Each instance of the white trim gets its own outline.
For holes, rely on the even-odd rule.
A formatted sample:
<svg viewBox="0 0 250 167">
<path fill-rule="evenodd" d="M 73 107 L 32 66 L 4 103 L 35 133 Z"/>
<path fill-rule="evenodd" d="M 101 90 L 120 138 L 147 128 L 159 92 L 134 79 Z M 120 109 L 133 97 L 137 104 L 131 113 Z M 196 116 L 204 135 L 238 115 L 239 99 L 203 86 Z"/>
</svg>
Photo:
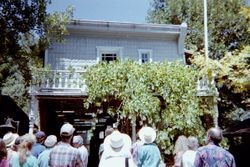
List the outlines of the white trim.
<svg viewBox="0 0 250 167">
<path fill-rule="evenodd" d="M 117 58 L 121 60 L 122 60 L 123 54 L 123 47 L 119 47 L 105 46 L 98 46 L 96 47 L 97 51 L 97 61 L 98 63 L 101 59 L 102 54 L 117 54 Z"/>
<path fill-rule="evenodd" d="M 44 67 L 48 66 L 48 49 L 46 49 L 45 52 L 44 63 Z"/>
<path fill-rule="evenodd" d="M 153 61 L 152 56 L 152 52 L 154 52 L 150 49 L 138 49 L 139 58 L 139 62 L 142 63 L 142 57 L 141 57 L 143 53 L 149 54 L 149 62 L 152 62 Z"/>
</svg>

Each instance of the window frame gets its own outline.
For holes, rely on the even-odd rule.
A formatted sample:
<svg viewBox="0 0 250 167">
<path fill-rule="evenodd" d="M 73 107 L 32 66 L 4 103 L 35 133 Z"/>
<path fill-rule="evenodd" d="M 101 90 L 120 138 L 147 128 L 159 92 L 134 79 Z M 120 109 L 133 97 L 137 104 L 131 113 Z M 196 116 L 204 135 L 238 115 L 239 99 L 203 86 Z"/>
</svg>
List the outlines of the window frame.
<svg viewBox="0 0 250 167">
<path fill-rule="evenodd" d="M 142 64 L 143 64 L 142 61 L 142 54 L 148 54 L 149 55 L 148 60 L 149 61 L 144 63 L 151 63 L 153 61 L 152 56 L 153 51 L 150 49 L 138 49 L 139 59 L 139 63 Z"/>
<path fill-rule="evenodd" d="M 119 47 L 107 46 L 98 46 L 96 47 L 97 51 L 97 62 L 103 61 L 102 60 L 102 54 L 115 54 L 117 55 L 117 59 L 122 60 L 123 54 L 123 47 Z"/>
</svg>

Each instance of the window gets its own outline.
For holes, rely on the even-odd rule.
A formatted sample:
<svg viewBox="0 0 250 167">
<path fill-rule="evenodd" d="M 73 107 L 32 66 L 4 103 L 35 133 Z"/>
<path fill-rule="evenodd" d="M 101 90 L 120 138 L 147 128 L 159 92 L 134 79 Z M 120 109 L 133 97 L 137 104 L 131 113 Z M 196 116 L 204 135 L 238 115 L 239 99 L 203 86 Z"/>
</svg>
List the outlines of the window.
<svg viewBox="0 0 250 167">
<path fill-rule="evenodd" d="M 102 62 L 103 61 L 107 61 L 109 63 L 110 61 L 114 61 L 117 60 L 117 54 L 105 54 L 105 53 L 101 55 Z"/>
<path fill-rule="evenodd" d="M 139 62 L 141 63 L 145 63 L 152 62 L 152 50 L 140 49 L 139 50 Z"/>
<path fill-rule="evenodd" d="M 105 61 L 109 62 L 114 61 L 118 59 L 122 59 L 122 47 L 111 47 L 101 46 L 97 46 L 97 61 Z"/>
</svg>

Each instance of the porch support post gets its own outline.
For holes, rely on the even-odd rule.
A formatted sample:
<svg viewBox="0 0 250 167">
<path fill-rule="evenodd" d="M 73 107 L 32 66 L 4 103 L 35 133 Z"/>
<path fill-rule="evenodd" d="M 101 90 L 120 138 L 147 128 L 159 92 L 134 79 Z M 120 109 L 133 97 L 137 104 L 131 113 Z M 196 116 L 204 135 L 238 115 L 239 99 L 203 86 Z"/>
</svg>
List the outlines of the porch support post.
<svg viewBox="0 0 250 167">
<path fill-rule="evenodd" d="M 215 111 L 214 118 L 214 124 L 217 129 L 219 127 L 218 123 L 219 113 L 218 108 L 217 97 L 217 93 L 215 96 L 214 94 L 213 101 L 214 107 L 213 105 L 214 109 L 214 113 Z"/>
<path fill-rule="evenodd" d="M 34 92 L 30 92 L 31 100 L 30 98 L 29 109 L 29 134 L 33 134 L 34 126 L 36 123 L 39 127 L 40 123 L 40 117 L 38 105 L 38 101 L 35 95 L 34 96 Z"/>
<path fill-rule="evenodd" d="M 33 134 L 33 132 L 35 121 L 34 105 L 34 95 L 31 95 L 31 97 L 29 105 L 29 134 Z"/>
<path fill-rule="evenodd" d="M 132 124 L 132 143 L 136 142 L 136 118 L 133 118 L 131 122 Z"/>
</svg>

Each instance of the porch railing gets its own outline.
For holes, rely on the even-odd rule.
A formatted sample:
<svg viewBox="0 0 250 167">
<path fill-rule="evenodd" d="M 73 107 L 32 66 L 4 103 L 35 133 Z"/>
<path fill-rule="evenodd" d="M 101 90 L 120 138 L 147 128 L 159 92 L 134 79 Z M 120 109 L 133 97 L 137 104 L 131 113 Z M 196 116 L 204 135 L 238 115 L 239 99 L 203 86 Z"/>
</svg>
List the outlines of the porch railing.
<svg viewBox="0 0 250 167">
<path fill-rule="evenodd" d="M 34 89 L 81 89 L 86 90 L 85 77 L 85 71 L 78 71 L 60 70 L 39 70 L 35 72 L 35 74 L 32 79 L 31 85 L 33 88 Z"/>
</svg>

